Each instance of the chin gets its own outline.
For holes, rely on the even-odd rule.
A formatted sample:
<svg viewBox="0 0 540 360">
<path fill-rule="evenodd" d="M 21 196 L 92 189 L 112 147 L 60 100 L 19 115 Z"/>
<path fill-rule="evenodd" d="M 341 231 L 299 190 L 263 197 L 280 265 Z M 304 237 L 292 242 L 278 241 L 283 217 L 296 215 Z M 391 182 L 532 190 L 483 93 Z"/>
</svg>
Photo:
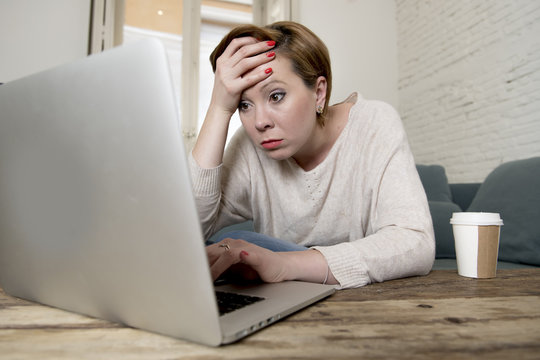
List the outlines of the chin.
<svg viewBox="0 0 540 360">
<path fill-rule="evenodd" d="M 276 149 L 278 150 L 268 151 L 267 150 L 266 155 L 270 158 L 274 160 L 279 161 L 286 160 L 292 157 L 292 153 L 291 155 L 290 153 L 285 151 L 281 151 L 281 149 Z"/>
</svg>

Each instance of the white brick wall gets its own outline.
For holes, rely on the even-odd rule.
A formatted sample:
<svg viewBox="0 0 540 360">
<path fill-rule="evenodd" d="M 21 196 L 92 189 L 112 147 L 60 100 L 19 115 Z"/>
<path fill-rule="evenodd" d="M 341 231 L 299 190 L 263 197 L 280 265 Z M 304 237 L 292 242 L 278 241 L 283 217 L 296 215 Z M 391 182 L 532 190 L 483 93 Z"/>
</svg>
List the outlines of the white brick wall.
<svg viewBox="0 0 540 360">
<path fill-rule="evenodd" d="M 397 8 L 399 74 L 399 107 L 417 163 L 444 165 L 450 182 L 480 182 L 499 164 L 511 160 L 540 156 L 540 0 L 396 0 Z"/>
</svg>

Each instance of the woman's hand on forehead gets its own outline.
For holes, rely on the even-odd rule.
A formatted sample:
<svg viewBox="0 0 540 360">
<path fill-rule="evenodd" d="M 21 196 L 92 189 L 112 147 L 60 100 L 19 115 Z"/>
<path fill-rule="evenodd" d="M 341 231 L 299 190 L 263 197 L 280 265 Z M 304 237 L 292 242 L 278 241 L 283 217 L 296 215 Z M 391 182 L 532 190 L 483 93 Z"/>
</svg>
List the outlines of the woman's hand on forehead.
<svg viewBox="0 0 540 360">
<path fill-rule="evenodd" d="M 216 63 L 215 81 L 214 85 L 213 100 L 217 102 L 232 114 L 237 108 L 242 92 L 247 89 L 262 81 L 271 75 L 272 70 L 268 63 L 275 58 L 275 54 L 272 50 L 276 43 L 272 41 L 259 41 L 251 37 L 234 38 L 227 47 L 223 54 L 219 57 Z"/>
<path fill-rule="evenodd" d="M 270 76 L 273 73 L 269 64 L 275 57 L 275 53 L 271 50 L 275 47 L 275 42 L 265 41 L 259 41 L 252 37 L 235 38 L 230 42 L 225 50 L 216 61 L 214 84 L 211 100 L 205 119 L 192 153 L 199 165 L 206 168 L 212 168 L 222 164 L 230 120 L 239 106 L 242 94 L 247 89 Z"/>
</svg>

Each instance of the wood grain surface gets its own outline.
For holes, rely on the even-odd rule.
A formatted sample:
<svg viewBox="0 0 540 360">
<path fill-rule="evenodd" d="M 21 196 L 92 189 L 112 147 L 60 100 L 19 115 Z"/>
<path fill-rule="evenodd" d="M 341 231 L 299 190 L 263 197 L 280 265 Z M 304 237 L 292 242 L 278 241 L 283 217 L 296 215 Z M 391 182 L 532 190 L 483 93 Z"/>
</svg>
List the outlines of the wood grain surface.
<svg viewBox="0 0 540 360">
<path fill-rule="evenodd" d="M 540 359 L 540 269 L 500 270 L 494 279 L 471 279 L 458 276 L 455 270 L 434 271 L 427 276 L 396 280 L 355 289 L 339 291 L 329 298 L 295 314 L 237 343 L 219 348 L 212 348 L 147 332 L 17 299 L 0 291 L 0 359 L 357 359 L 361 358 L 370 359 Z"/>
</svg>

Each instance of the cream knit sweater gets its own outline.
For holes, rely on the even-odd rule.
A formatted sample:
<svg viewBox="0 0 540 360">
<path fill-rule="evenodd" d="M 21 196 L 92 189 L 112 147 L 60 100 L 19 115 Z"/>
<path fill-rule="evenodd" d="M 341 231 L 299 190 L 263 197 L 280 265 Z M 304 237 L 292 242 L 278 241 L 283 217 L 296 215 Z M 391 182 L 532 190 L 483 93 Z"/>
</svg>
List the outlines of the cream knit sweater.
<svg viewBox="0 0 540 360">
<path fill-rule="evenodd" d="M 427 274 L 433 265 L 435 248 L 433 228 L 425 194 L 421 184 L 400 118 L 392 107 L 382 102 L 365 100 L 353 94 L 346 101 L 354 103 L 347 124 L 324 161 L 311 171 L 305 171 L 292 159 L 278 161 L 268 158 L 263 151 L 254 146 L 243 129 L 239 129 L 227 149 L 222 166 L 211 169 L 202 169 L 190 155 L 190 164 L 195 196 L 203 230 L 207 238 L 222 227 L 253 219 L 255 231 L 317 249 L 324 255 L 333 274 L 343 288 L 354 287 L 401 277 Z"/>
</svg>

